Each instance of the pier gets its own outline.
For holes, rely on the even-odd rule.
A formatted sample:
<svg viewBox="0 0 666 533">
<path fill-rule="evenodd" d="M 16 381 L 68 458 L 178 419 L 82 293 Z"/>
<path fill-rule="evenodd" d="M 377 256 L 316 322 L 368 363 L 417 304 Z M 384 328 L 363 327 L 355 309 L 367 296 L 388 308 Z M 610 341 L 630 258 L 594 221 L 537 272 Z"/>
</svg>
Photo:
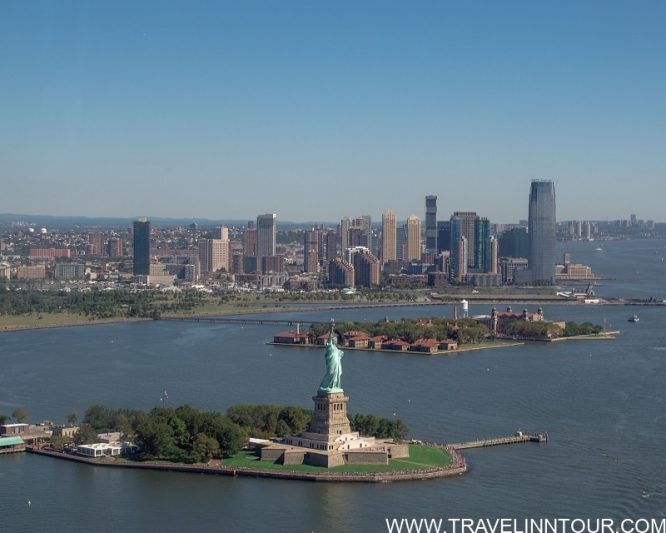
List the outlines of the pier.
<svg viewBox="0 0 666 533">
<path fill-rule="evenodd" d="M 456 450 L 460 450 L 493 446 L 530 442 L 536 442 L 541 443 L 548 442 L 548 434 L 532 434 L 519 431 L 515 435 L 498 437 L 494 438 L 478 440 L 452 444 L 450 446 Z"/>
</svg>

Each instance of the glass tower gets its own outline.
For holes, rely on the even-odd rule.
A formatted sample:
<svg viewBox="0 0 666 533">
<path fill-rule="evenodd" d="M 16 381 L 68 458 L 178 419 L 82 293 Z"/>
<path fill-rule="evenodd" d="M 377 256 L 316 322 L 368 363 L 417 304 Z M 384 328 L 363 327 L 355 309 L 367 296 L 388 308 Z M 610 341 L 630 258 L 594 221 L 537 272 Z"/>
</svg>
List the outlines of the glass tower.
<svg viewBox="0 0 666 533">
<path fill-rule="evenodd" d="M 554 283 L 555 269 L 556 212 L 554 182 L 534 179 L 531 184 L 529 203 L 528 233 L 530 242 L 529 259 L 529 266 L 532 276 L 532 281 L 538 284 L 550 284 Z"/>
<path fill-rule="evenodd" d="M 133 273 L 135 276 L 140 275 L 144 275 L 148 276 L 150 273 L 150 222 L 145 218 L 141 218 L 133 223 Z"/>
</svg>

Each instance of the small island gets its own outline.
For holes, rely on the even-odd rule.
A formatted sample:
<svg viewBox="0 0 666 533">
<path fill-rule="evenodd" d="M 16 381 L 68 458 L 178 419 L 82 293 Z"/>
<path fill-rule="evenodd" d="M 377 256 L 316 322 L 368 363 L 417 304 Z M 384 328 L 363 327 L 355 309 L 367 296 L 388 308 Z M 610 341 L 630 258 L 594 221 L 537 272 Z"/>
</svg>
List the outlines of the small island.
<svg viewBox="0 0 666 533">
<path fill-rule="evenodd" d="M 429 317 L 416 319 L 384 320 L 373 322 L 339 322 L 337 328 L 338 342 L 347 349 L 356 350 L 398 352 L 435 355 L 442 354 L 452 354 L 463 351 L 512 346 L 528 341 L 554 341 L 570 339 L 611 339 L 619 332 L 605 332 L 601 326 L 587 322 L 580 324 L 570 321 L 546 321 L 541 307 L 534 313 L 525 309 L 521 312 L 514 312 L 509 306 L 506 311 L 501 312 L 493 308 L 490 314 L 472 317 L 454 318 Z M 320 323 L 313 323 L 308 331 L 283 331 L 274 335 L 272 344 L 294 346 L 325 345 L 328 338 L 327 325 Z"/>
</svg>

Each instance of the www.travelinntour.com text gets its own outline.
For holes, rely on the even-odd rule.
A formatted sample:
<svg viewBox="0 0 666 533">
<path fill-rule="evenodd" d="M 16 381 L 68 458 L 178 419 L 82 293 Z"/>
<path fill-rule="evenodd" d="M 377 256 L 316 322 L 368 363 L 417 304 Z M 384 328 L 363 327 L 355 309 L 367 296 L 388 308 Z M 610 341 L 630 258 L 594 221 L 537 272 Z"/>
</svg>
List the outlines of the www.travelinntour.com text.
<svg viewBox="0 0 666 533">
<path fill-rule="evenodd" d="M 553 518 L 523 519 L 501 518 L 494 519 L 482 518 L 478 519 L 464 518 L 385 518 L 387 533 L 666 533 L 666 518 L 628 518 L 624 519 L 604 518 Z"/>
</svg>

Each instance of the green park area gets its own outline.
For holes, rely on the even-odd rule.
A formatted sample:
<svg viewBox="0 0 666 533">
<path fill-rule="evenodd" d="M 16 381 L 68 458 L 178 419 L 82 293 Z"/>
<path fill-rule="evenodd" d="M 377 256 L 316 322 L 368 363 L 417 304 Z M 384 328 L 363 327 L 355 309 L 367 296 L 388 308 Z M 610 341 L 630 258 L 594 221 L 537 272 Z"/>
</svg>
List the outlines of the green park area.
<svg viewBox="0 0 666 533">
<path fill-rule="evenodd" d="M 445 467 L 451 464 L 451 456 L 443 448 L 425 445 L 409 445 L 410 454 L 408 458 L 390 459 L 388 465 L 346 465 L 330 468 L 305 465 L 293 465 L 285 466 L 281 464 L 260 461 L 253 451 L 243 450 L 228 458 L 221 460 L 220 464 L 228 467 L 273 470 L 288 472 L 331 473 L 366 473 L 399 472 Z"/>
</svg>

